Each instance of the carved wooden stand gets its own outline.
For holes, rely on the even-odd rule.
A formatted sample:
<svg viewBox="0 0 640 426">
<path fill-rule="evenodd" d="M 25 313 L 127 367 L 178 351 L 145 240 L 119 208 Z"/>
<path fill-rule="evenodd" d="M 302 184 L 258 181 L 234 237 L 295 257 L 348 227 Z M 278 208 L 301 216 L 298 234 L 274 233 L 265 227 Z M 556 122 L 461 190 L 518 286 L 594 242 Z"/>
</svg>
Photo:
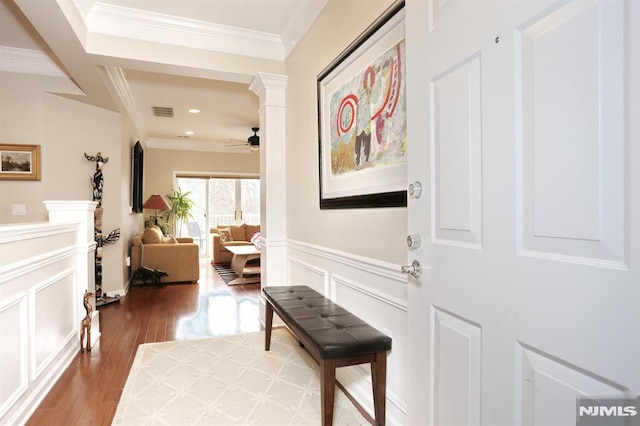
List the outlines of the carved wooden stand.
<svg viewBox="0 0 640 426">
<path fill-rule="evenodd" d="M 102 217 L 103 213 L 102 202 L 103 177 L 102 168 L 110 159 L 102 156 L 100 151 L 94 156 L 90 156 L 85 153 L 83 154 L 87 160 L 96 162 L 96 170 L 91 180 L 93 187 L 93 201 L 97 201 L 97 207 L 94 214 L 94 235 L 96 243 L 95 258 L 95 287 L 96 307 L 119 301 L 119 297 L 108 297 L 102 293 L 102 246 L 109 245 L 114 243 L 120 238 L 120 229 L 118 228 L 110 232 L 107 237 L 103 237 L 102 230 Z"/>
</svg>

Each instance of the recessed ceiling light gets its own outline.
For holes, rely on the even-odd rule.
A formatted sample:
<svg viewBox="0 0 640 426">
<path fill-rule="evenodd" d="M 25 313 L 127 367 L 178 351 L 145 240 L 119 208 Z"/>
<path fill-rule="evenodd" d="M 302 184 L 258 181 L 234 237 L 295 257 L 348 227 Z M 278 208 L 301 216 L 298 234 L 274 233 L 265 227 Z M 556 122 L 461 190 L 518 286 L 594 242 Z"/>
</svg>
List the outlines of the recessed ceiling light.
<svg viewBox="0 0 640 426">
<path fill-rule="evenodd" d="M 200 112 L 200 110 L 198 109 L 192 108 L 194 109 L 189 109 L 188 112 L 191 113 L 196 114 Z"/>
<path fill-rule="evenodd" d="M 185 134 L 188 135 L 192 135 L 195 133 L 192 131 L 185 131 Z"/>
</svg>

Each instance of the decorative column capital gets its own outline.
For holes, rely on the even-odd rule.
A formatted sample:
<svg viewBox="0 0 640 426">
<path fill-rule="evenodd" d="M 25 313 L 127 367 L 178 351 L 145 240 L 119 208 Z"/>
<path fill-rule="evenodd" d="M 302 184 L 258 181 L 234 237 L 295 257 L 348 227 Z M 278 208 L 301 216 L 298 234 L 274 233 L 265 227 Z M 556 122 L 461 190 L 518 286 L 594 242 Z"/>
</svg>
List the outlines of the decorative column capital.
<svg viewBox="0 0 640 426">
<path fill-rule="evenodd" d="M 78 238 L 78 243 L 82 245 L 91 245 L 94 241 L 94 214 L 98 203 L 94 201 L 76 200 L 45 200 L 43 202 L 48 212 L 50 222 L 80 222 Z"/>
<path fill-rule="evenodd" d="M 260 98 L 261 106 L 265 105 L 283 107 L 286 105 L 286 94 L 287 76 L 278 74 L 262 73 L 258 73 L 253 79 L 249 88 Z"/>
</svg>

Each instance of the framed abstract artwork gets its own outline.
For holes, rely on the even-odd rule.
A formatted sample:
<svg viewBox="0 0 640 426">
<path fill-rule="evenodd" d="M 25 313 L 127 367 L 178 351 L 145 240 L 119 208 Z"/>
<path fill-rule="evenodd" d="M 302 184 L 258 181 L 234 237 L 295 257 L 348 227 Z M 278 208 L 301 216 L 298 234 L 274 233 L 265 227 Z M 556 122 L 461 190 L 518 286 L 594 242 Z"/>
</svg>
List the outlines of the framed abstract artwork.
<svg viewBox="0 0 640 426">
<path fill-rule="evenodd" d="M 0 180 L 40 180 L 41 160 L 40 145 L 3 144 L 0 144 Z"/>
<path fill-rule="evenodd" d="M 318 75 L 317 82 L 319 122 L 320 209 L 391 207 L 402 207 L 407 205 L 406 184 L 406 151 L 407 139 L 406 114 L 404 0 L 395 3 L 327 67 Z"/>
</svg>

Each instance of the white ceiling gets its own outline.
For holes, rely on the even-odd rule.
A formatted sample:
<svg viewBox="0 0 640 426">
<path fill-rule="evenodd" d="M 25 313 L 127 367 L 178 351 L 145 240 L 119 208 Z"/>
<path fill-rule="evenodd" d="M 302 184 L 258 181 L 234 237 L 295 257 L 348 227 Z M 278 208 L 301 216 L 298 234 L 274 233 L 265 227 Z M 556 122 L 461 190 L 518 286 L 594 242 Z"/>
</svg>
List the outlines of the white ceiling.
<svg viewBox="0 0 640 426">
<path fill-rule="evenodd" d="M 72 78 L 87 96 L 67 96 L 98 106 L 121 111 L 130 117 L 141 138 L 149 147 L 253 153 L 241 143 L 253 134 L 250 127 L 259 126 L 258 97 L 249 90 L 250 79 L 258 72 L 283 72 L 285 59 L 330 0 L 4 0 L 0 0 L 0 71 L 16 71 Z M 173 108 L 174 118 L 154 117 L 152 106 Z M 188 113 L 191 108 L 200 109 L 198 114 Z"/>
</svg>

